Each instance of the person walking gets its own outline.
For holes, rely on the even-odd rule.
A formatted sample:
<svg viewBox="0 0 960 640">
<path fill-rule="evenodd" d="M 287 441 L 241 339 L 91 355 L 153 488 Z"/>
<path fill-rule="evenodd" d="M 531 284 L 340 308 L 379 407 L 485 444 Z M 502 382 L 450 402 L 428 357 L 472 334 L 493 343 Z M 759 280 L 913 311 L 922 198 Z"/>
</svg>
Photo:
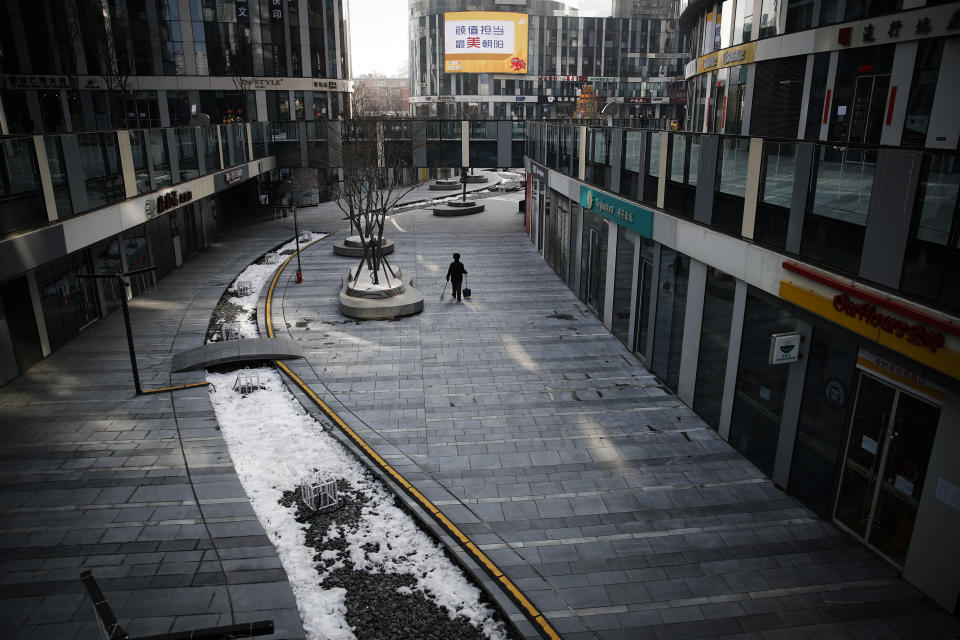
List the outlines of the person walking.
<svg viewBox="0 0 960 640">
<path fill-rule="evenodd" d="M 452 286 L 452 297 L 458 301 L 462 301 L 462 294 L 461 289 L 464 275 L 468 273 L 464 266 L 460 261 L 460 253 L 453 253 L 453 262 L 450 263 L 446 276 L 446 280 L 450 282 Z"/>
</svg>

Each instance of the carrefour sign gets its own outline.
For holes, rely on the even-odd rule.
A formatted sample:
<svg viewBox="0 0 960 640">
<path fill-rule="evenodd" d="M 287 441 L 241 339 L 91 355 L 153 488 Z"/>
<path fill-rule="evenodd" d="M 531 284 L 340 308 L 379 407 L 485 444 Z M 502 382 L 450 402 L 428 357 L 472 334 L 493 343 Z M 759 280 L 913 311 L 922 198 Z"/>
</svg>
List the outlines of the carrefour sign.
<svg viewBox="0 0 960 640">
<path fill-rule="evenodd" d="M 614 222 L 644 237 L 652 238 L 653 218 L 653 212 L 634 203 L 615 197 L 604 192 L 593 189 L 584 185 L 580 185 L 580 203 L 583 208 Z"/>
</svg>

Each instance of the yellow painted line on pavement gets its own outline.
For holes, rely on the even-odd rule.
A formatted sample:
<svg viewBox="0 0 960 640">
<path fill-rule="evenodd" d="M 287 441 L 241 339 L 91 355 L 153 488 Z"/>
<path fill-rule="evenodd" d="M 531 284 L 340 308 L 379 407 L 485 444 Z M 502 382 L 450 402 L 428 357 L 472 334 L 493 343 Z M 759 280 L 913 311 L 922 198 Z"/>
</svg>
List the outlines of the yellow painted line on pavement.
<svg viewBox="0 0 960 640">
<path fill-rule="evenodd" d="M 539 611 L 524 595 L 508 577 L 452 522 L 427 498 L 421 493 L 395 469 L 390 465 L 358 434 L 345 423 L 303 380 L 286 365 L 279 361 L 274 361 L 275 366 L 286 374 L 291 381 L 304 392 L 317 407 L 372 460 L 410 495 L 446 529 L 485 569 L 492 577 L 503 585 L 507 593 L 544 637 L 550 640 L 562 640 L 559 635 Z M 265 306 L 267 337 L 275 338 L 271 314 L 272 300 L 276 284 L 283 270 L 297 254 L 293 253 L 279 266 L 269 286 Z M 302 250 L 320 240 L 317 240 L 301 248 Z"/>
</svg>

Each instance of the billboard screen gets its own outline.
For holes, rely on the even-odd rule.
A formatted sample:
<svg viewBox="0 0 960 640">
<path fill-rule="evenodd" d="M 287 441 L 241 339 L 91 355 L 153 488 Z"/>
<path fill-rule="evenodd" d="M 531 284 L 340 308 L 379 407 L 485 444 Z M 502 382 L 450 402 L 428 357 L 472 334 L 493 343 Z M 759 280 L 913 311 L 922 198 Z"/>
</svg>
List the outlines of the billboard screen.
<svg viewBox="0 0 960 640">
<path fill-rule="evenodd" d="M 445 59 L 444 66 L 445 73 L 506 73 L 527 74 L 527 57 L 528 15 L 519 13 L 471 11 L 467 12 L 448 12 L 444 14 Z"/>
</svg>

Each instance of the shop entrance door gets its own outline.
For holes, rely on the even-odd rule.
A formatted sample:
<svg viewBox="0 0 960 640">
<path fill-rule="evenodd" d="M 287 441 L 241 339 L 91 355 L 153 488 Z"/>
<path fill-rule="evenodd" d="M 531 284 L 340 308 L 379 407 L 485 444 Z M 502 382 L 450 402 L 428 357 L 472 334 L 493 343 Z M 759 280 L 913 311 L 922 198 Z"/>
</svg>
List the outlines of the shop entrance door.
<svg viewBox="0 0 960 640">
<path fill-rule="evenodd" d="M 861 371 L 859 375 L 857 395 L 853 410 L 834 516 L 836 522 L 901 568 L 905 562 L 939 416 L 939 408 Z"/>
<path fill-rule="evenodd" d="M 879 144 L 881 135 L 889 85 L 890 74 L 876 74 L 857 76 L 854 97 L 852 104 L 848 137 L 848 142 L 864 144 Z"/>
<path fill-rule="evenodd" d="M 594 229 L 589 229 L 588 264 L 586 302 L 595 312 L 602 313 L 601 303 L 603 292 L 601 288 L 603 284 L 603 274 L 601 270 L 605 270 L 607 264 L 602 260 L 603 254 L 601 243 L 603 239 L 598 231 Z"/>
</svg>

